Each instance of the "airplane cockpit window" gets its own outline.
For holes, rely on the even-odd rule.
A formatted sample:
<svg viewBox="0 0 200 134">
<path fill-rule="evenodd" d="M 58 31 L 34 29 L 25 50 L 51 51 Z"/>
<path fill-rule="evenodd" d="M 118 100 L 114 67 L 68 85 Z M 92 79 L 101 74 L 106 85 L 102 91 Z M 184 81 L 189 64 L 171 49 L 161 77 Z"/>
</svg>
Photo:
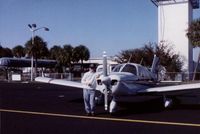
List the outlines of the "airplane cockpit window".
<svg viewBox="0 0 200 134">
<path fill-rule="evenodd" d="M 137 75 L 137 71 L 135 66 L 134 65 L 126 64 L 123 68 L 121 72 L 129 72 L 133 74 Z"/>
<path fill-rule="evenodd" d="M 123 64 L 120 64 L 116 66 L 115 67 L 112 71 L 113 72 L 119 72 Z"/>
<path fill-rule="evenodd" d="M 148 69 L 143 67 L 139 67 L 138 69 L 139 71 L 138 72 L 139 76 L 140 76 L 145 79 L 151 79 L 151 75 L 149 70 Z"/>
</svg>

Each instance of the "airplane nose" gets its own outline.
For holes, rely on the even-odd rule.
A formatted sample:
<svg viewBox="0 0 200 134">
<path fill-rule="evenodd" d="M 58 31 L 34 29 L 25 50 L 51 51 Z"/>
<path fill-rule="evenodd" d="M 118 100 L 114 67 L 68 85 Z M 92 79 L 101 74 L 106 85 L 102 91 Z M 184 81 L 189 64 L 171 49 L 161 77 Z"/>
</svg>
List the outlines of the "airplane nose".
<svg viewBox="0 0 200 134">
<path fill-rule="evenodd" d="M 111 82 L 111 81 L 110 77 L 106 76 L 104 76 L 101 80 L 102 83 L 107 86 L 110 86 Z"/>
</svg>

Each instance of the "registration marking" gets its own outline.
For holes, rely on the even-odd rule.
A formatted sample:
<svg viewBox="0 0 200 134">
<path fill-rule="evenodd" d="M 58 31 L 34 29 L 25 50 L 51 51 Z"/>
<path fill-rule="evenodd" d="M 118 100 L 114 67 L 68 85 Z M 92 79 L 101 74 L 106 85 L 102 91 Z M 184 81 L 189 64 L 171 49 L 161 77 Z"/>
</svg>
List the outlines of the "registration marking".
<svg viewBox="0 0 200 134">
<path fill-rule="evenodd" d="M 121 122 L 138 123 L 155 124 L 163 125 L 167 125 L 182 126 L 196 127 L 200 127 L 200 124 L 187 123 L 175 122 L 170 122 L 158 121 L 142 120 L 127 119 L 119 118 L 110 118 L 94 116 L 88 116 L 74 115 L 62 114 L 52 113 L 40 112 L 26 111 L 18 110 L 4 109 L 0 109 L 0 112 L 17 113 L 23 114 L 38 115 L 48 116 L 59 117 L 71 118 L 86 119 L 98 120 L 111 121 Z"/>
</svg>

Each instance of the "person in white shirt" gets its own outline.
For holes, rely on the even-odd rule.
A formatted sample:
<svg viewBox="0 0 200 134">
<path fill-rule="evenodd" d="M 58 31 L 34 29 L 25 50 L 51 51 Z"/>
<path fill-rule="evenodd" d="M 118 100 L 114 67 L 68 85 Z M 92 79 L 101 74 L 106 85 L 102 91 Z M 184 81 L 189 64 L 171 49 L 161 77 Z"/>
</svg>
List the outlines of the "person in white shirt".
<svg viewBox="0 0 200 134">
<path fill-rule="evenodd" d="M 81 83 L 86 85 L 90 87 L 88 89 L 86 88 L 83 89 L 83 95 L 85 110 L 87 115 L 91 115 L 94 116 L 95 112 L 94 114 L 95 110 L 94 112 L 95 108 L 95 96 L 96 80 L 96 76 L 95 69 L 96 69 L 94 64 L 91 64 L 89 67 L 89 71 L 84 74 L 81 80 Z"/>
</svg>

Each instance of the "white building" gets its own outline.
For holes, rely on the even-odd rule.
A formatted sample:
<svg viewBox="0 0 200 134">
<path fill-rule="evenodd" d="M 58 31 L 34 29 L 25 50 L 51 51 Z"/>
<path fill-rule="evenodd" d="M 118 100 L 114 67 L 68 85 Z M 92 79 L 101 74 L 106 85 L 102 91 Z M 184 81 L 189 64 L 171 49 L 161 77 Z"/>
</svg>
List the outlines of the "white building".
<svg viewBox="0 0 200 134">
<path fill-rule="evenodd" d="M 181 55 L 184 62 L 184 65 L 183 70 L 190 72 L 194 71 L 193 70 L 193 50 L 191 45 L 186 35 L 188 27 L 191 22 L 193 18 L 193 9 L 199 8 L 199 0 L 151 0 L 158 8 L 158 42 L 160 43 L 163 41 L 169 44 L 172 44 L 173 46 L 174 51 Z"/>
</svg>

